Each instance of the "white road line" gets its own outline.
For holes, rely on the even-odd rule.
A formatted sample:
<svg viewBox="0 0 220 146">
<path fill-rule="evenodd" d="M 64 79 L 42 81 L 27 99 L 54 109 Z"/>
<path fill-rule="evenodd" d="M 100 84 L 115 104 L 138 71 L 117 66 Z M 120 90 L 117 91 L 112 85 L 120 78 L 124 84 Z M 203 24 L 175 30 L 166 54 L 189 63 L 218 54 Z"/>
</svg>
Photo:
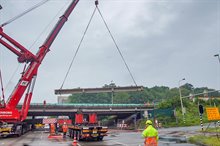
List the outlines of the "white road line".
<svg viewBox="0 0 220 146">
<path fill-rule="evenodd" d="M 126 144 L 115 141 L 113 141 L 114 143 L 126 146 L 129 146 Z"/>
<path fill-rule="evenodd" d="M 42 140 L 43 136 L 43 132 L 42 130 L 40 139 Z"/>
</svg>

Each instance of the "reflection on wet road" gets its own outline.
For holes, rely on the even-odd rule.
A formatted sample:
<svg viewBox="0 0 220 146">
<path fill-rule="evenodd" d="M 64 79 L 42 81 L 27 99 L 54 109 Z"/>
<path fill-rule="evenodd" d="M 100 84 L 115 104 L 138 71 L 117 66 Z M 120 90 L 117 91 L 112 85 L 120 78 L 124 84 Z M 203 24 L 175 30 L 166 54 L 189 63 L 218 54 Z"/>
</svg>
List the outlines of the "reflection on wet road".
<svg viewBox="0 0 220 146">
<path fill-rule="evenodd" d="M 69 138 L 65 139 L 60 138 L 58 139 L 48 139 L 48 137 L 49 133 L 45 133 L 44 131 L 33 131 L 35 132 L 30 132 L 20 137 L 2 138 L 0 138 L 0 146 L 22 146 L 26 145 L 31 146 L 71 146 L 73 141 L 73 140 Z M 97 141 L 84 142 L 82 141 L 78 142 L 78 146 L 144 146 L 143 142 L 143 138 L 141 138 L 141 132 L 131 132 L 117 131 L 113 131 L 115 132 L 110 132 L 108 136 L 103 139 L 103 141 Z M 159 144 L 159 146 L 195 146 L 191 144 L 182 143 L 178 143 L 162 141 L 160 139 Z"/>
</svg>

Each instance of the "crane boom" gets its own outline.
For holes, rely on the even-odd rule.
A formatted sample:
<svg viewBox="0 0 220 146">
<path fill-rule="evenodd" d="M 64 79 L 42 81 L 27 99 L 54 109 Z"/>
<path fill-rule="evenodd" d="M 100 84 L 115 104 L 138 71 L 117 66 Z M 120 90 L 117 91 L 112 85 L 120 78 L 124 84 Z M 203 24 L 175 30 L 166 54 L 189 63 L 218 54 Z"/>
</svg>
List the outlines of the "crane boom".
<svg viewBox="0 0 220 146">
<path fill-rule="evenodd" d="M 11 122 L 22 121 L 26 118 L 30 104 L 34 87 L 35 82 L 37 75 L 38 69 L 41 64 L 41 63 L 48 52 L 50 47 L 57 36 L 59 32 L 67 20 L 69 16 L 79 1 L 80 0 L 72 0 L 71 4 L 69 6 L 59 20 L 53 29 L 50 33 L 45 41 L 36 54 L 37 55 L 34 55 L 24 47 L 13 39 L 4 33 L 2 28 L 0 26 L 0 43 L 18 56 L 18 62 L 23 63 L 25 62 L 29 64 L 27 68 L 22 75 L 4 107 L 0 107 L 0 121 L 7 122 Z M 25 95 L 24 103 L 22 108 L 20 112 L 16 107 L 18 104 L 23 95 L 26 90 L 28 91 Z"/>
</svg>

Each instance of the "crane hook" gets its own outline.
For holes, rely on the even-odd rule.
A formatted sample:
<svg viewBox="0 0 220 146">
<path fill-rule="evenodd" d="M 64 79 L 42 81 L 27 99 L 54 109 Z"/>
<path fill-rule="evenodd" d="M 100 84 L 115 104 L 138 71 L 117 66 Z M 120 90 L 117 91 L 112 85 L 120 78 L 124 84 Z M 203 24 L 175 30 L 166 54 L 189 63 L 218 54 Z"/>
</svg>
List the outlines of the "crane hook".
<svg viewBox="0 0 220 146">
<path fill-rule="evenodd" d="M 99 3 L 98 0 L 96 0 L 95 3 L 95 4 L 97 7 Z"/>
</svg>

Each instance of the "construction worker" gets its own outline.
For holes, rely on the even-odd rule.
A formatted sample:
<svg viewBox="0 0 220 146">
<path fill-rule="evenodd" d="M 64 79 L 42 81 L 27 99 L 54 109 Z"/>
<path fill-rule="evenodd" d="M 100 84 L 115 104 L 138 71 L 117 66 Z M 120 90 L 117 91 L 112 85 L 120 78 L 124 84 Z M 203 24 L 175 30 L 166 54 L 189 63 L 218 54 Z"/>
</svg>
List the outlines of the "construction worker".
<svg viewBox="0 0 220 146">
<path fill-rule="evenodd" d="M 152 126 L 152 122 L 151 120 L 147 120 L 146 123 L 146 128 L 142 133 L 142 135 L 145 139 L 145 146 L 158 146 L 158 138 L 159 140 L 158 131 Z"/>
<path fill-rule="evenodd" d="M 55 135 L 55 129 L 56 131 L 55 126 L 55 125 L 56 124 L 52 123 L 50 125 L 50 135 Z"/>
<path fill-rule="evenodd" d="M 65 121 L 63 125 L 62 124 L 63 137 L 64 138 L 66 138 L 66 134 L 68 130 L 68 127 Z"/>
</svg>

